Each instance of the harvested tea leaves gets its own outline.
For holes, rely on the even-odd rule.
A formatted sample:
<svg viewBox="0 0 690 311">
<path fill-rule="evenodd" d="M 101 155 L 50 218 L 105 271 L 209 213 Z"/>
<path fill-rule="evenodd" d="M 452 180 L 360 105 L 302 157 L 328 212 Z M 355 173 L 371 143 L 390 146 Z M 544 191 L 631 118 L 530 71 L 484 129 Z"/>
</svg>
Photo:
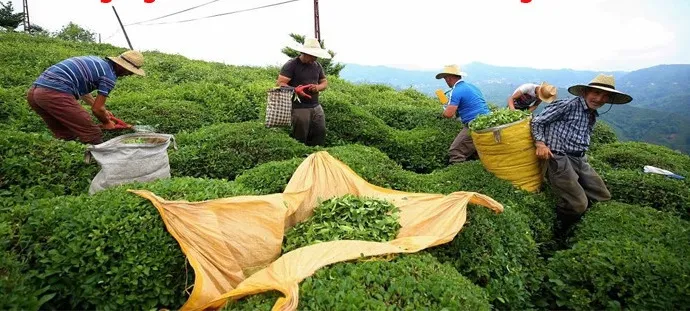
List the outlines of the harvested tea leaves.
<svg viewBox="0 0 690 311">
<path fill-rule="evenodd" d="M 315 209 L 312 217 L 288 230 L 283 246 L 283 251 L 288 252 L 297 248 L 321 242 L 339 240 L 358 240 L 384 242 L 395 239 L 400 228 L 399 219 L 399 209 L 390 202 L 378 199 L 359 197 L 352 195 L 345 196 L 331 199 L 323 202 Z"/>
</svg>

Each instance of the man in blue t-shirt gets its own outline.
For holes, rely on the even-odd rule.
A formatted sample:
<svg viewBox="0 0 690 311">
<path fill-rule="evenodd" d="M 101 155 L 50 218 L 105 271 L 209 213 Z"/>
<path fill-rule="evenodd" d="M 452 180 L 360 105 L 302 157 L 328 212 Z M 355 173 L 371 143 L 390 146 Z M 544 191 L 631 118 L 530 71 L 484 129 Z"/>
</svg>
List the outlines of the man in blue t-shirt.
<svg viewBox="0 0 690 311">
<path fill-rule="evenodd" d="M 454 140 L 449 149 L 449 160 L 450 164 L 466 161 L 472 156 L 476 154 L 476 149 L 474 145 L 469 131 L 468 124 L 478 116 L 484 114 L 491 113 L 482 93 L 477 87 L 461 79 L 467 74 L 462 72 L 457 65 L 444 66 L 443 72 L 437 74 L 435 79 L 444 79 L 448 86 L 452 88 L 450 95 L 449 102 L 444 105 L 443 117 L 450 118 L 455 118 L 462 122 L 463 128 Z"/>
<path fill-rule="evenodd" d="M 143 55 L 137 51 L 127 51 L 116 57 L 103 58 L 95 56 L 79 56 L 66 59 L 46 69 L 31 86 L 27 93 L 27 100 L 30 106 L 43 120 L 56 138 L 66 140 L 73 140 L 77 139 L 83 143 L 98 144 L 102 142 L 102 129 L 109 130 L 114 129 L 115 125 L 111 120 L 112 115 L 105 107 L 106 100 L 115 86 L 117 78 L 134 74 L 144 76 L 144 71 L 140 68 L 143 64 Z M 93 123 L 87 111 L 78 103 L 77 99 L 81 99 L 91 106 L 91 111 L 101 122 L 100 126 Z M 94 91 L 98 91 L 95 99 L 90 93 Z"/>
</svg>

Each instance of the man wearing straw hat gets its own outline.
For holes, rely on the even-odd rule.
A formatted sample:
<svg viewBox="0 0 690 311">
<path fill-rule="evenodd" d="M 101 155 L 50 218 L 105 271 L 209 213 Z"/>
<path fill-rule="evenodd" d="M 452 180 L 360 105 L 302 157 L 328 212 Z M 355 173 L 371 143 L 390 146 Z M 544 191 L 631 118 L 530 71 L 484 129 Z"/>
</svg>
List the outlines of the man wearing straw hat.
<svg viewBox="0 0 690 311">
<path fill-rule="evenodd" d="M 444 67 L 442 71 L 436 75 L 436 79 L 444 79 L 448 86 L 452 88 L 448 102 L 444 106 L 443 117 L 450 118 L 457 118 L 462 122 L 463 127 L 452 143 L 449 149 L 449 160 L 450 164 L 463 162 L 477 153 L 469 129 L 468 124 L 478 116 L 484 114 L 488 114 L 490 111 L 482 93 L 477 87 L 463 80 L 462 77 L 467 75 L 456 65 L 449 65 Z"/>
<path fill-rule="evenodd" d="M 632 97 L 615 89 L 615 80 L 613 76 L 600 74 L 587 85 L 574 85 L 567 90 L 576 97 L 565 100 L 559 100 L 546 107 L 542 113 L 534 117 L 531 123 L 532 134 L 535 141 L 537 157 L 547 161 L 546 174 L 550 183 L 561 199 L 557 207 L 557 214 L 560 224 L 560 228 L 557 233 L 561 237 L 565 236 L 573 224 L 577 222 L 590 205 L 590 201 L 603 201 L 610 200 L 611 196 L 604 182 L 589 164 L 585 154 L 589 147 L 591 135 L 598 115 L 597 109 L 608 103 L 615 104 L 625 104 L 632 101 Z"/>
<path fill-rule="evenodd" d="M 309 146 L 324 145 L 326 131 L 325 114 L 319 102 L 319 93 L 327 88 L 328 83 L 322 66 L 317 62 L 317 58 L 331 59 L 331 55 L 326 50 L 322 49 L 319 41 L 313 38 L 307 38 L 302 46 L 293 48 L 302 53 L 297 57 L 289 60 L 282 67 L 277 80 L 277 85 L 294 87 L 296 95 L 292 104 L 292 131 L 291 136 L 304 144 Z"/>
<path fill-rule="evenodd" d="M 550 103 L 557 98 L 557 89 L 556 87 L 545 82 L 544 81 L 541 85 L 530 83 L 523 84 L 516 89 L 512 95 L 508 98 L 507 103 L 510 110 L 528 110 L 532 112 L 536 109 L 541 102 Z"/>
<path fill-rule="evenodd" d="M 43 120 L 56 138 L 66 140 L 78 140 L 83 143 L 94 144 L 101 144 L 103 139 L 102 129 L 107 130 L 114 129 L 115 125 L 110 119 L 112 115 L 105 107 L 106 100 L 116 83 L 117 78 L 135 74 L 143 77 L 146 73 L 141 69 L 144 60 L 142 54 L 137 51 L 129 50 L 115 57 L 81 56 L 69 58 L 51 66 L 43 72 L 28 90 L 27 99 L 30 106 Z M 77 99 L 81 99 L 91 106 L 91 110 L 101 124 L 94 124 L 88 112 L 78 103 Z M 95 99 L 90 93 L 97 89 L 97 95 Z"/>
</svg>

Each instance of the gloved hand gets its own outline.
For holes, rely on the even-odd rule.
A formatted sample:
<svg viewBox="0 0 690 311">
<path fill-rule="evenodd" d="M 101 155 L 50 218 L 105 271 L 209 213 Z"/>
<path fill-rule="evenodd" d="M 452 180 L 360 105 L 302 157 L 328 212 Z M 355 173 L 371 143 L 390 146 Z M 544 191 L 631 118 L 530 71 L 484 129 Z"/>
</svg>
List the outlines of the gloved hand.
<svg viewBox="0 0 690 311">
<path fill-rule="evenodd" d="M 302 97 L 306 98 L 311 99 L 311 95 L 310 95 L 305 92 L 305 88 L 307 91 L 310 85 L 300 85 L 295 88 L 295 93 Z"/>
</svg>

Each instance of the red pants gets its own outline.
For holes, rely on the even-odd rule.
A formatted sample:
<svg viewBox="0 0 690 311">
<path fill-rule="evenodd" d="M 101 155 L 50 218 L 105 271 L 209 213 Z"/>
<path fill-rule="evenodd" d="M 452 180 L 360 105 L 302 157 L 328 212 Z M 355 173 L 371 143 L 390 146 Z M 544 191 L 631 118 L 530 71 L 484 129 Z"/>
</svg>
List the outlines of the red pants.
<svg viewBox="0 0 690 311">
<path fill-rule="evenodd" d="M 103 142 L 103 135 L 101 129 L 92 120 L 89 114 L 77 101 L 73 95 L 52 90 L 47 88 L 33 86 L 28 90 L 27 99 L 30 106 L 43 120 L 56 138 L 66 140 L 73 140 L 77 139 L 83 143 L 94 144 L 99 144 Z"/>
</svg>

